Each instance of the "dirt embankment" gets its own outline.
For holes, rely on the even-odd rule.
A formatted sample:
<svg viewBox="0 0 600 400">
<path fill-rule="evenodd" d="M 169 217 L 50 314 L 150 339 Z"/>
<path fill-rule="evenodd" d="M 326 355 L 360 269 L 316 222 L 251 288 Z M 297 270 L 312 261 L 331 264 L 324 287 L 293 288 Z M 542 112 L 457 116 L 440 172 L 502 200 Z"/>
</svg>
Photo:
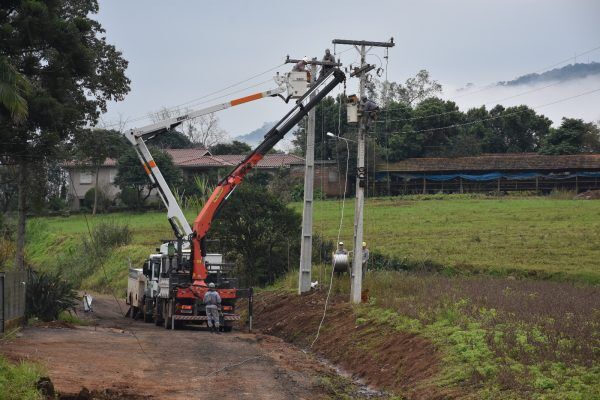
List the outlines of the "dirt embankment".
<svg viewBox="0 0 600 400">
<path fill-rule="evenodd" d="M 331 297 L 327 314 L 319 337 L 311 350 L 371 386 L 394 392 L 408 399 L 445 399 L 459 397 L 460 393 L 441 389 L 429 383 L 439 370 L 440 353 L 432 343 L 423 337 L 407 332 L 398 332 L 389 326 L 376 324 L 358 324 L 356 316 L 345 297 Z M 325 298 L 325 293 L 320 291 L 301 296 L 278 292 L 264 292 L 255 297 L 254 310 L 255 326 L 266 334 L 278 336 L 302 348 L 308 348 L 313 340 L 322 317 Z"/>
</svg>

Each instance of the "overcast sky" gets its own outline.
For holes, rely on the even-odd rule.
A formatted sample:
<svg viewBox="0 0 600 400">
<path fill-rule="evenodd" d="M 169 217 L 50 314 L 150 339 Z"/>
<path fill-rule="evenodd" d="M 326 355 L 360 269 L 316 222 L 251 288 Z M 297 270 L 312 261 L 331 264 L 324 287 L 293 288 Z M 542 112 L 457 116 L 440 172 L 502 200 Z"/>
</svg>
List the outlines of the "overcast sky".
<svg viewBox="0 0 600 400">
<path fill-rule="evenodd" d="M 131 91 L 124 101 L 111 105 L 103 120 L 110 122 L 122 117 L 132 126 L 142 126 L 148 120 L 135 120 L 163 107 L 171 107 L 194 100 L 281 64 L 288 54 L 292 57 L 315 56 L 321 58 L 325 48 L 333 48 L 330 41 L 335 38 L 381 41 L 394 37 L 396 46 L 389 51 L 388 79 L 401 82 L 425 68 L 445 87 L 445 97 L 453 99 L 455 89 L 470 82 L 481 86 L 501 80 L 509 80 L 526 73 L 538 71 L 600 45 L 600 0 L 536 1 L 532 0 L 376 1 L 319 1 L 305 0 L 296 2 L 248 0 L 201 2 L 180 0 L 100 0 L 99 20 L 107 31 L 107 39 L 118 48 L 129 62 L 127 74 L 132 81 Z M 278 120 L 290 106 L 275 99 L 265 99 L 219 113 L 221 125 L 231 136 L 247 133 L 261 126 L 262 122 Z M 571 101 L 538 110 L 555 120 L 564 114 L 593 119 L 600 119 L 600 91 Z M 575 85 L 558 86 L 510 101 L 538 105 L 600 87 L 600 79 Z M 504 97 L 506 93 L 491 92 L 455 99 L 462 106 L 484 103 Z M 220 99 L 209 98 L 205 106 L 275 86 L 269 82 Z M 345 64 L 358 62 L 357 51 L 339 45 L 336 50 Z M 273 73 L 268 73 L 218 95 L 222 95 L 268 80 Z M 577 62 L 600 61 L 600 49 L 577 58 Z M 368 61 L 380 65 L 384 50 L 374 50 Z M 357 81 L 349 83 L 348 92 L 355 91 Z M 279 67 L 281 73 L 289 70 L 291 65 Z M 190 103 L 195 105 L 207 98 Z"/>
</svg>

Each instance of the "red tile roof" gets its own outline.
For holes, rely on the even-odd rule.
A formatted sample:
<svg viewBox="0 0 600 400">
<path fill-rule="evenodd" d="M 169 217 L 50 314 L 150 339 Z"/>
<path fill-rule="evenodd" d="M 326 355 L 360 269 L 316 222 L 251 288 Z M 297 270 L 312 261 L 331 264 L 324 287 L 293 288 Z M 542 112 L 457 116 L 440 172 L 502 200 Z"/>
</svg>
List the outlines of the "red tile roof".
<svg viewBox="0 0 600 400">
<path fill-rule="evenodd" d="M 206 148 L 194 148 L 192 149 L 166 149 L 165 151 L 170 154 L 175 165 L 185 169 L 198 168 L 225 167 L 233 167 L 240 163 L 247 155 L 225 155 L 213 156 Z M 304 159 L 295 155 L 287 154 L 267 154 L 259 163 L 257 167 L 269 169 L 270 168 L 289 167 L 293 165 L 304 165 Z M 117 165 L 117 160 L 113 159 L 106 159 L 103 165 L 105 167 L 113 167 Z M 62 163 L 65 168 L 81 165 L 73 161 Z"/>
<path fill-rule="evenodd" d="M 183 163 L 177 164 L 183 168 L 202 168 L 219 166 L 226 167 L 233 167 L 240 163 L 246 156 L 244 155 L 219 155 L 217 156 L 205 156 L 189 160 Z M 257 168 L 268 168 L 289 167 L 293 165 L 304 165 L 304 159 L 295 155 L 287 154 L 268 154 L 258 163 Z"/>
<path fill-rule="evenodd" d="M 403 172 L 424 172 L 447 171 L 517 171 L 528 170 L 532 171 L 549 170 L 600 170 L 600 154 L 556 155 L 543 155 L 535 153 L 508 153 L 506 154 L 485 154 L 480 156 L 447 158 L 412 158 L 389 164 L 378 164 L 377 171 Z"/>
<path fill-rule="evenodd" d="M 165 149 L 166 152 L 172 156 L 173 162 L 177 165 L 184 163 L 190 160 L 205 156 L 206 155 L 211 155 L 208 149 L 201 147 L 197 148 L 183 149 Z"/>
</svg>

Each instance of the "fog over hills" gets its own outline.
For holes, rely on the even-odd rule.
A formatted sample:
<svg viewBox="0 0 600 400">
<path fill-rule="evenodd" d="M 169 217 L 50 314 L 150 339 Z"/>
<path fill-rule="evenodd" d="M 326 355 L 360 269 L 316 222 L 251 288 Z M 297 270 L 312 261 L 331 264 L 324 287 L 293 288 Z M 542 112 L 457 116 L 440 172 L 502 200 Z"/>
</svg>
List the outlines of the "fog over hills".
<svg viewBox="0 0 600 400">
<path fill-rule="evenodd" d="M 444 98 L 454 101 L 464 110 L 484 105 L 489 109 L 498 104 L 508 107 L 523 104 L 536 108 L 537 112 L 545 115 L 558 125 L 563 117 L 581 118 L 587 121 L 600 121 L 600 91 L 583 95 L 583 94 L 600 88 L 600 63 L 596 62 L 572 64 L 541 73 L 533 73 L 524 75 L 509 81 L 502 81 L 486 86 L 477 86 L 471 83 L 459 88 L 444 86 Z"/>
</svg>

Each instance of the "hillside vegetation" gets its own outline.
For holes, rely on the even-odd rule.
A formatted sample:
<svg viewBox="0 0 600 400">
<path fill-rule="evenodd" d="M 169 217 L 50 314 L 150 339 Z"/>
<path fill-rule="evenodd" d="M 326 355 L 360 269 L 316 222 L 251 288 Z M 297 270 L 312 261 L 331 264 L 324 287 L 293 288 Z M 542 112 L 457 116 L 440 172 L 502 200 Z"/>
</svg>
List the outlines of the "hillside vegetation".
<svg viewBox="0 0 600 400">
<path fill-rule="evenodd" d="M 600 287 L 585 284 L 484 276 L 448 276 L 397 271 L 369 271 L 363 284 L 365 303 L 353 307 L 348 302 L 350 282 L 348 275 L 334 276 L 328 311 L 319 336 L 315 339 L 321 320 L 330 280 L 331 266 L 319 266 L 313 270 L 313 280 L 318 279 L 320 283 L 316 290 L 302 296 L 296 295 L 298 272 L 292 271 L 274 287 L 260 292 L 255 300 L 255 324 L 261 331 L 279 336 L 303 348 L 309 348 L 370 384 L 387 389 L 407 399 L 459 398 L 464 399 L 595 399 L 600 397 L 600 367 L 598 363 L 598 334 L 600 326 Z"/>
<path fill-rule="evenodd" d="M 424 198 L 384 198 L 367 200 L 365 212 L 365 238 L 372 252 L 404 260 L 410 264 L 426 263 L 438 265 L 449 272 L 481 272 L 499 275 L 531 276 L 596 283 L 600 282 L 600 250 L 595 242 L 600 235 L 600 203 L 591 201 L 559 200 L 543 198 L 511 199 L 470 199 L 461 197 L 436 200 L 435 196 Z M 89 238 L 88 223 L 91 231 L 97 225 L 109 221 L 129 226 L 131 241 L 126 245 L 116 247 L 99 260 L 95 268 L 83 274 L 82 287 L 106 292 L 111 286 L 124 291 L 128 265 L 139 266 L 159 244 L 161 239 L 172 238 L 172 233 L 163 211 L 136 214 L 109 214 L 86 218 L 82 215 L 67 217 L 46 217 L 34 218 L 28 223 L 27 258 L 29 262 L 43 269 L 62 269 L 65 276 L 80 276 L 87 260 L 80 257 L 84 239 Z M 335 241 L 340 218 L 341 201 L 317 201 L 315 205 L 314 229 L 328 239 Z M 351 247 L 354 203 L 347 200 L 341 238 Z M 291 207 L 301 212 L 301 203 L 295 203 Z M 194 213 L 188 213 L 188 219 L 193 219 Z"/>
</svg>

